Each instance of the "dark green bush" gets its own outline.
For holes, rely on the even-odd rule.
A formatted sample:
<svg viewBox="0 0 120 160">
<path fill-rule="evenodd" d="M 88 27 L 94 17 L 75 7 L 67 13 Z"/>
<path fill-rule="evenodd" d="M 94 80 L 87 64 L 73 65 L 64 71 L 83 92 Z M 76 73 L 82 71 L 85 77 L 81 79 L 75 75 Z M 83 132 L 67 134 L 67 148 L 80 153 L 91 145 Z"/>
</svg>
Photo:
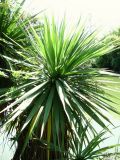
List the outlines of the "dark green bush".
<svg viewBox="0 0 120 160">
<path fill-rule="evenodd" d="M 112 70 L 118 73 L 120 73 L 120 29 L 118 29 L 118 30 L 111 33 L 105 37 L 105 41 L 111 42 L 111 45 L 114 45 L 114 50 L 110 53 L 102 56 L 95 60 L 97 61 L 95 63 L 94 66 L 102 68 L 106 68 L 110 70 Z"/>
</svg>

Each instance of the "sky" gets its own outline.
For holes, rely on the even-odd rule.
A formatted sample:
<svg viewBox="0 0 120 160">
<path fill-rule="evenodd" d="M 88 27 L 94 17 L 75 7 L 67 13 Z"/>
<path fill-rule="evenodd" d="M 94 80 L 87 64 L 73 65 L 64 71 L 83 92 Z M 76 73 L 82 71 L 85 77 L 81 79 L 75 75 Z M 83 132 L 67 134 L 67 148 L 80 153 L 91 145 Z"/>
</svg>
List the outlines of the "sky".
<svg viewBox="0 0 120 160">
<path fill-rule="evenodd" d="M 31 13 L 36 13 L 40 11 L 45 10 L 43 13 L 49 15 L 47 16 L 51 16 L 53 15 L 59 20 L 65 15 L 68 22 L 68 24 L 72 24 L 76 22 L 77 22 L 80 17 L 80 16 L 88 23 L 91 28 L 95 28 L 99 29 L 102 33 L 105 33 L 114 29 L 120 27 L 120 0 L 26 0 L 25 6 L 25 10 Z"/>
</svg>

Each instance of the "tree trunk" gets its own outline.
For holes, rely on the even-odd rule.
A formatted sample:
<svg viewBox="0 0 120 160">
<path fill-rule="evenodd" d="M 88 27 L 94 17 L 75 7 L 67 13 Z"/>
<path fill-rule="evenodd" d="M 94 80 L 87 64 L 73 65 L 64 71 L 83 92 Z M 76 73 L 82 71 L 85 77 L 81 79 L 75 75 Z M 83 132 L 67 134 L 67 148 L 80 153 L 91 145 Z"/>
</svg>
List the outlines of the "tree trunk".
<svg viewBox="0 0 120 160">
<path fill-rule="evenodd" d="M 20 158 L 20 156 L 23 145 L 28 131 L 29 125 L 22 133 L 17 142 L 18 143 L 17 146 L 14 156 L 12 160 L 48 160 L 48 153 L 49 155 L 49 160 L 63 159 L 61 157 L 65 156 L 64 154 L 59 151 L 49 150 L 47 149 L 47 145 L 43 144 L 39 139 L 39 138 L 37 139 L 36 137 L 40 137 L 39 136 L 41 132 L 41 127 L 36 129 L 34 133 L 35 137 L 34 137 L 30 140 L 24 152 Z M 67 151 L 68 147 L 68 144 L 67 129 L 64 136 L 64 147 Z M 42 138 L 47 141 L 48 127 L 49 123 L 47 123 L 44 131 L 43 136 Z M 19 124 L 17 133 L 18 132 L 19 134 L 19 130 L 24 123 L 24 116 L 22 117 L 20 117 L 20 121 Z M 53 143 L 53 135 L 51 134 L 50 138 L 50 142 Z M 59 136 L 60 144 L 62 141 L 61 134 L 60 132 Z M 63 157 L 66 159 L 68 158 Z M 51 131 L 52 133 L 52 130 Z"/>
<path fill-rule="evenodd" d="M 22 139 L 18 141 L 18 145 L 13 158 L 12 160 L 48 160 L 48 151 L 43 144 L 40 144 L 40 142 L 31 140 L 25 150 L 22 156 L 20 158 L 20 152 L 22 148 L 23 144 L 23 140 Z M 57 152 L 57 153 L 53 151 L 50 151 L 50 158 L 49 158 L 50 160 L 59 159 L 61 157 L 60 153 Z"/>
<path fill-rule="evenodd" d="M 20 158 L 20 156 L 24 141 L 25 141 L 26 134 L 27 132 L 27 128 L 21 135 L 18 140 L 17 142 L 17 146 L 14 156 L 12 160 L 48 160 L 48 150 L 46 146 L 47 145 L 45 145 L 41 142 L 40 141 L 40 140 L 33 138 L 30 140 L 24 152 Z M 51 160 L 60 159 L 61 155 L 61 153 L 57 151 L 56 152 L 54 151 L 49 150 L 49 155 L 50 153 L 49 158 Z M 44 134 L 43 138 L 46 139 L 47 132 L 46 128 L 44 132 Z M 52 137 L 51 138 L 52 140 Z"/>
<path fill-rule="evenodd" d="M 22 156 L 20 158 L 20 152 L 22 148 L 23 144 L 23 143 L 22 141 L 18 141 L 18 145 L 16 151 L 14 155 L 13 160 L 47 160 L 47 156 L 45 155 L 47 155 L 46 150 L 42 148 L 39 144 L 40 143 L 38 143 L 31 141 L 29 143 L 24 152 Z"/>
</svg>

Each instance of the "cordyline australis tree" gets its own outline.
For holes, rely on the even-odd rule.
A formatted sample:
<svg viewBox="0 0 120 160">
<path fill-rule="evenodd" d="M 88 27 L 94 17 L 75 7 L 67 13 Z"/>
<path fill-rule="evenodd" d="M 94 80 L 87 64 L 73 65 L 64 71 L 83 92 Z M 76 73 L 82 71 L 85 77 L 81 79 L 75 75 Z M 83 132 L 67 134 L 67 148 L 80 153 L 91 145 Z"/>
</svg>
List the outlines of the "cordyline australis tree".
<svg viewBox="0 0 120 160">
<path fill-rule="evenodd" d="M 0 68 L 5 69 L 12 68 L 14 67 L 10 65 L 9 61 L 6 61 L 3 56 L 4 55 L 6 56 L 19 58 L 21 57 L 20 54 L 16 54 L 16 49 L 17 51 L 21 49 L 21 46 L 25 46 L 23 47 L 25 48 L 29 46 L 29 42 L 27 39 L 26 34 L 24 31 L 23 27 L 30 28 L 28 27 L 29 23 L 29 19 L 32 23 L 35 23 L 35 16 L 37 15 L 31 16 L 32 15 L 27 15 L 22 11 L 22 7 L 25 1 L 26 0 L 22 0 L 21 4 L 20 2 L 19 4 L 18 1 L 12 0 L 0 0 Z M 37 25 L 36 26 L 37 28 Z"/>
<path fill-rule="evenodd" d="M 35 160 L 42 159 L 46 160 L 61 159 L 69 159 L 65 151 L 69 151 L 69 138 L 74 138 L 74 134 L 76 136 L 78 141 L 80 141 L 80 137 L 77 130 L 76 125 L 81 125 L 88 124 L 89 128 L 94 132 L 94 129 L 87 118 L 89 117 L 96 121 L 103 129 L 108 129 L 103 120 L 110 122 L 108 117 L 104 114 L 103 110 L 117 112 L 114 108 L 107 103 L 108 99 L 103 94 L 102 85 L 104 85 L 96 80 L 102 77 L 108 77 L 112 75 L 108 72 L 100 71 L 101 69 L 91 68 L 88 64 L 90 60 L 97 57 L 110 52 L 112 48 L 108 44 L 104 44 L 100 41 L 96 41 L 96 32 L 88 33 L 83 25 L 78 24 L 73 31 L 68 32 L 66 29 L 65 20 L 62 21 L 60 25 L 55 24 L 54 17 L 51 22 L 46 17 L 43 24 L 44 28 L 37 34 L 31 23 L 30 31 L 26 30 L 32 46 L 26 49 L 24 47 L 22 51 L 17 53 L 23 57 L 22 61 L 15 58 L 10 58 L 6 56 L 6 59 L 12 64 L 17 66 L 22 65 L 22 70 L 14 70 L 14 72 L 19 73 L 20 78 L 27 74 L 27 78 L 23 81 L 19 80 L 16 85 L 5 94 L 0 96 L 0 102 L 2 103 L 12 101 L 2 112 L 7 112 L 2 126 L 7 126 L 8 133 L 9 133 L 16 129 L 16 134 L 12 141 L 19 142 L 13 159 L 16 160 L 22 159 L 23 160 Z"/>
<path fill-rule="evenodd" d="M 23 42 L 25 41 L 25 35 L 22 28 L 23 24 L 28 22 L 28 18 L 24 18 L 23 12 L 21 12 L 21 5 L 23 5 L 23 1 L 18 7 L 17 3 L 13 0 L 12 1 L 8 0 L 1 0 L 0 3 L 0 59 L 1 63 L 0 67 L 5 68 L 11 67 L 10 66 L 10 64 L 6 62 L 2 57 L 1 59 L 1 55 L 14 56 L 19 56 L 15 54 L 15 49 L 21 48 L 17 45 L 16 45 L 15 41 L 21 44 L 27 44 Z M 16 5 L 14 4 L 15 3 L 16 3 Z M 13 6 L 14 5 L 14 8 Z"/>
<path fill-rule="evenodd" d="M 12 0 L 0 0 L 0 75 L 2 75 L 2 77 L 0 77 L 0 88 L 1 88 L 0 92 L 2 92 L 2 89 L 8 87 L 12 86 L 15 82 L 14 80 L 16 79 L 13 79 L 4 74 L 4 70 L 10 69 L 12 70 L 13 68 L 17 66 L 11 64 L 10 61 L 6 60 L 3 56 L 15 57 L 21 59 L 23 58 L 19 55 L 21 54 L 16 54 L 16 49 L 17 51 L 21 50 L 21 46 L 25 46 L 23 47 L 25 48 L 29 46 L 29 42 L 27 39 L 26 34 L 23 29 L 23 27 L 27 27 L 28 28 L 29 21 L 30 19 L 33 24 L 35 21 L 35 16 L 37 15 L 31 16 L 29 14 L 29 16 L 23 12 L 22 7 L 25 1 L 26 0 L 22 0 L 21 4 L 20 2 L 19 4 L 18 1 Z M 0 107 L 0 111 L 6 106 L 5 103 L 4 105 Z M 0 118 L 4 116 L 3 113 L 0 117 Z M 10 72 L 9 76 L 12 75 Z M 37 25 L 36 26 L 37 28 Z M 20 69 L 20 66 L 19 67 Z"/>
<path fill-rule="evenodd" d="M 79 142 L 75 134 L 73 136 L 69 141 L 69 148 L 70 148 L 67 153 L 68 154 L 68 158 L 66 159 L 73 160 L 103 160 L 106 154 L 106 150 L 107 151 L 111 149 L 119 146 L 119 144 L 115 145 L 108 146 L 102 147 L 101 146 L 101 142 L 105 142 L 105 140 L 109 138 L 104 135 L 106 134 L 106 130 L 104 130 L 98 133 L 91 138 L 88 131 L 87 133 L 88 128 L 89 130 L 89 126 L 90 125 L 86 124 L 83 126 L 81 123 L 83 122 L 80 122 L 79 126 L 77 125 L 76 125 L 78 136 L 79 134 L 80 140 Z"/>
</svg>

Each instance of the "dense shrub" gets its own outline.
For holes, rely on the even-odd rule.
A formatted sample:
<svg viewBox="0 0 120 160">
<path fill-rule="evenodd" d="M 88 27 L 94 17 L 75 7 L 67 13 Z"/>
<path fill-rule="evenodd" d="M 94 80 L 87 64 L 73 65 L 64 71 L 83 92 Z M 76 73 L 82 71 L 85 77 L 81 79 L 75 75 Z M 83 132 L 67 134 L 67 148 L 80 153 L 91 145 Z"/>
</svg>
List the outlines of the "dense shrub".
<svg viewBox="0 0 120 160">
<path fill-rule="evenodd" d="M 114 71 L 120 73 L 120 29 L 117 29 L 119 30 L 113 32 L 106 36 L 105 35 L 105 39 L 104 37 L 105 41 L 111 42 L 111 45 L 114 45 L 114 49 L 111 53 L 104 55 L 100 57 L 96 60 L 95 66 L 109 69 Z"/>
</svg>

